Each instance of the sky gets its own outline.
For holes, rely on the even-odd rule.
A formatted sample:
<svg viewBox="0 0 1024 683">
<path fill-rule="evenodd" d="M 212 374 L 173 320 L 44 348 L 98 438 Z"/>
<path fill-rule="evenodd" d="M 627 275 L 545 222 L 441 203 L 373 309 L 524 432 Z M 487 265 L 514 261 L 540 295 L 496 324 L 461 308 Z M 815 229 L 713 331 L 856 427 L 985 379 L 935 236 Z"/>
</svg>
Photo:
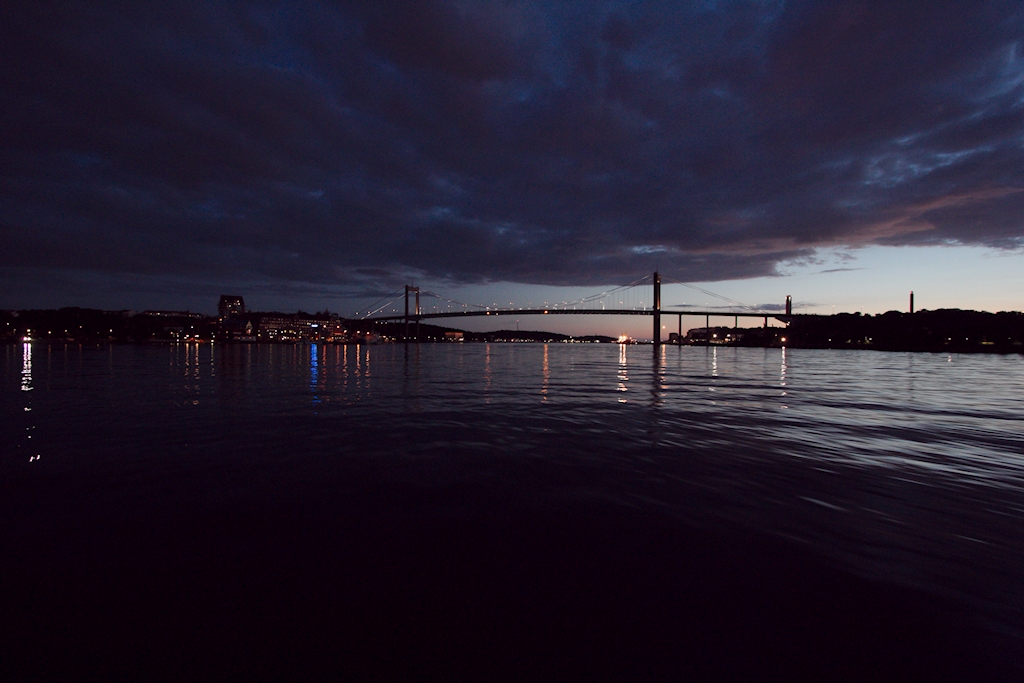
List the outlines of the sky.
<svg viewBox="0 0 1024 683">
<path fill-rule="evenodd" d="M 752 306 L 781 304 L 791 294 L 798 312 L 906 310 L 911 289 L 918 308 L 1024 310 L 1024 3 L 1015 2 L 812 2 L 760 1 L 528 2 L 497 1 L 203 2 L 3 3 L 0 22 L 0 308 L 186 309 L 213 313 L 220 293 L 242 294 L 250 309 L 356 312 L 408 283 L 468 303 L 562 301 L 630 282 L 655 271 Z M 549 329 L 609 333 L 633 330 L 638 321 L 564 318 Z M 700 304 L 698 291 L 671 284 L 664 291 L 665 305 Z"/>
</svg>

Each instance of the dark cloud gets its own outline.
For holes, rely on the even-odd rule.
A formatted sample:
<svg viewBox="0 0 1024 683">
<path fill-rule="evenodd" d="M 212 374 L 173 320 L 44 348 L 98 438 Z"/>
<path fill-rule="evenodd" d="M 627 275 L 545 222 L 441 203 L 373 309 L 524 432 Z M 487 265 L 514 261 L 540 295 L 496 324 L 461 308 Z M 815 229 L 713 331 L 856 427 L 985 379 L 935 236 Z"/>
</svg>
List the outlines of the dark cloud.
<svg viewBox="0 0 1024 683">
<path fill-rule="evenodd" d="M 541 284 L 599 284 L 629 280 L 655 266 L 683 280 L 704 281 L 774 274 L 779 263 L 812 257 L 818 248 L 872 244 L 968 244 L 1010 248 L 1022 245 L 1024 206 L 1024 13 L 1019 2 L 807 2 L 612 3 L 436 2 L 158 3 L 7 3 L 0 14 L 0 267 L 8 272 L 125 274 L 135 278 L 262 282 L 362 290 L 418 277 L 461 283 L 499 280 Z"/>
</svg>

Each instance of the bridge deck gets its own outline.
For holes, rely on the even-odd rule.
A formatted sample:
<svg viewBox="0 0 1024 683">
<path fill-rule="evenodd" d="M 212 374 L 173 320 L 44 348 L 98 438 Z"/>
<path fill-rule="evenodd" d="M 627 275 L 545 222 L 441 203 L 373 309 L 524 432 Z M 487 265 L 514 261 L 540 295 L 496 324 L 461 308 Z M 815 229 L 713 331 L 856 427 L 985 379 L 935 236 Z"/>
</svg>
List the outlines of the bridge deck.
<svg viewBox="0 0 1024 683">
<path fill-rule="evenodd" d="M 454 311 L 434 313 L 409 314 L 409 321 L 420 320 L 464 317 L 546 315 L 644 315 L 653 316 L 656 312 L 652 309 L 572 309 L 539 308 L 535 309 L 494 309 L 488 310 Z M 693 310 L 681 311 L 662 308 L 659 313 L 664 316 L 674 316 L 679 315 L 709 317 L 733 317 L 774 318 L 786 323 L 795 316 L 786 316 L 776 312 L 730 312 L 703 310 Z M 364 320 L 377 321 L 401 321 L 407 319 L 405 314 L 394 315 L 364 318 Z"/>
</svg>

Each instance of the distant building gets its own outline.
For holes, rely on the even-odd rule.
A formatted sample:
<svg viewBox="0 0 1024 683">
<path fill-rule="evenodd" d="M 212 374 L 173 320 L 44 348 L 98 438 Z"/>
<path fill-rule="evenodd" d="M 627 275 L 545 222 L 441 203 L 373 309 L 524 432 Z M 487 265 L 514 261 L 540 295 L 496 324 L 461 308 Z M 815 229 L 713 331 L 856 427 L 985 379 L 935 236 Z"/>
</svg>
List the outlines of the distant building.
<svg viewBox="0 0 1024 683">
<path fill-rule="evenodd" d="M 258 333 L 261 339 L 271 341 L 297 341 L 301 339 L 301 333 L 300 326 L 296 324 L 295 315 L 281 314 L 266 314 L 261 317 Z"/>
<path fill-rule="evenodd" d="M 738 331 L 734 328 L 726 327 L 716 327 L 708 328 L 694 328 L 690 329 L 684 338 L 677 343 L 722 345 L 735 344 L 741 341 L 743 337 L 743 333 Z"/>
<path fill-rule="evenodd" d="M 251 320 L 235 317 L 229 317 L 220 324 L 220 338 L 225 341 L 248 342 L 256 342 L 257 338 L 254 333 L 254 327 Z"/>
<path fill-rule="evenodd" d="M 454 341 L 459 342 L 464 341 L 464 333 L 461 331 L 447 331 L 443 334 L 446 341 Z"/>
<path fill-rule="evenodd" d="M 236 317 L 244 315 L 246 311 L 243 297 L 235 295 L 221 295 L 218 306 L 218 315 L 222 323 L 227 320 Z"/>
<path fill-rule="evenodd" d="M 273 313 L 263 315 L 260 320 L 258 332 L 261 340 L 272 341 L 345 341 L 345 332 L 342 322 L 336 318 L 298 314 L 294 315 Z"/>
</svg>

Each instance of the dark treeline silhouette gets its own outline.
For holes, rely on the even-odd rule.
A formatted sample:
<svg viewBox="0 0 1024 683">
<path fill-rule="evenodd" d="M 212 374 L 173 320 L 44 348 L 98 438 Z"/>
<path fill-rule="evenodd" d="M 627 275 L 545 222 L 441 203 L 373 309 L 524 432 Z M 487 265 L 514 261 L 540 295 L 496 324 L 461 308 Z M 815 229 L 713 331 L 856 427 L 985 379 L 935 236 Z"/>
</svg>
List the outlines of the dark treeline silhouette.
<svg viewBox="0 0 1024 683">
<path fill-rule="evenodd" d="M 184 312 L 179 315 L 163 313 L 157 315 L 147 314 L 136 314 L 131 311 L 106 311 L 73 307 L 52 310 L 0 311 L 0 339 L 8 341 L 19 340 L 27 336 L 35 340 L 62 340 L 84 342 L 112 341 L 134 343 L 155 340 L 171 340 L 185 335 L 208 339 L 215 333 L 216 319 Z"/>
<path fill-rule="evenodd" d="M 956 309 L 942 309 L 931 311 L 927 310 L 911 313 L 893 311 L 872 316 L 858 313 L 827 316 L 794 316 L 787 332 L 787 345 L 803 348 L 858 348 L 906 351 L 995 352 L 1024 352 L 1024 313 L 1016 312 L 991 313 Z"/>
</svg>

